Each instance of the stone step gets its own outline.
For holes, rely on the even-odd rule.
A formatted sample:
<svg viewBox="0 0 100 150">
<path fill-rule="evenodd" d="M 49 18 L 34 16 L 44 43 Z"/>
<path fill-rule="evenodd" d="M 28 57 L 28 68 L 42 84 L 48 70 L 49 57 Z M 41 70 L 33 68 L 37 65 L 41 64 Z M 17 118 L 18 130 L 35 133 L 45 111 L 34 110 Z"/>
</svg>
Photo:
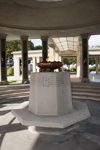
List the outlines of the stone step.
<svg viewBox="0 0 100 150">
<path fill-rule="evenodd" d="M 12 96 L 16 96 L 25 95 L 29 94 L 29 91 L 23 91 L 25 92 L 12 93 L 8 93 L 0 94 L 0 99 L 3 97 L 7 97 L 10 96 L 8 97 Z"/>
<path fill-rule="evenodd" d="M 72 98 L 78 100 L 76 99 L 80 99 L 83 100 L 81 99 L 86 100 L 91 100 L 100 101 L 100 97 L 95 97 L 91 96 L 93 97 L 88 96 L 90 97 L 82 95 L 81 96 L 79 95 L 72 95 Z"/>
<path fill-rule="evenodd" d="M 26 99 L 27 100 L 29 99 L 30 85 L 28 84 L 25 85 L 21 84 L 19 85 L 8 85 L 0 86 L 0 103 L 5 102 L 13 101 L 22 99 L 22 100 Z M 82 83 L 76 83 L 72 84 L 74 83 L 71 84 L 72 88 L 71 86 L 72 92 L 72 98 L 75 99 L 93 100 L 95 100 L 100 101 L 100 84 Z"/>
<path fill-rule="evenodd" d="M 74 99 L 78 99 L 91 100 L 95 100 L 100 101 L 100 83 L 72 83 L 71 85 L 72 95 L 73 100 Z"/>
<path fill-rule="evenodd" d="M 30 86 L 30 84 L 19 84 L 21 85 L 17 84 L 19 85 L 15 84 L 17 85 L 11 84 L 13 85 L 4 85 L 0 86 L 0 92 L 1 90 L 12 89 L 23 89 L 31 87 Z"/>
<path fill-rule="evenodd" d="M 93 93 L 98 93 L 96 94 L 100 93 L 100 89 L 90 89 L 78 88 L 72 88 L 72 90 L 71 88 L 72 92 L 80 92 Z"/>
<path fill-rule="evenodd" d="M 29 97 L 29 94 L 24 94 L 26 95 L 17 95 L 11 96 L 7 97 L 9 96 L 1 97 L 0 95 L 0 101 L 4 100 L 4 99 L 8 100 L 6 99 L 11 99 L 18 98 L 16 99 L 24 97 Z"/>
<path fill-rule="evenodd" d="M 20 98 L 16 97 L 14 98 L 10 98 L 12 97 L 0 100 L 0 104 L 5 103 L 17 101 L 25 101 L 29 100 L 29 96 L 24 96 Z"/>
<path fill-rule="evenodd" d="M 88 85 L 84 86 L 86 85 L 82 86 L 83 85 L 71 85 L 71 88 L 78 88 L 82 89 L 80 88 L 85 89 L 83 88 L 88 89 L 100 89 L 100 86 L 96 86 L 90 85 L 92 86 Z"/>
<path fill-rule="evenodd" d="M 5 94 L 10 94 L 17 93 L 26 92 L 30 90 L 29 88 L 24 88 L 26 89 L 16 89 L 18 90 L 14 89 L 3 90 L 1 91 L 0 89 L 0 95 Z"/>
<path fill-rule="evenodd" d="M 78 95 L 89 96 L 93 96 L 100 97 L 100 92 L 99 94 L 95 93 L 90 93 L 86 92 L 88 93 L 84 92 L 72 92 L 72 95 Z"/>
</svg>

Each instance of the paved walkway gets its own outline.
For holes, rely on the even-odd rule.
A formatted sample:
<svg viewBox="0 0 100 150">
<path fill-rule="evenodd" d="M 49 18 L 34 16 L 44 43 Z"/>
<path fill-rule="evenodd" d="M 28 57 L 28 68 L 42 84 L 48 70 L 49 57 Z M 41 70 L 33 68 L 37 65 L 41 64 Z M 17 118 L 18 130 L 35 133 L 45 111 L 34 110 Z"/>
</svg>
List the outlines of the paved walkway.
<svg viewBox="0 0 100 150">
<path fill-rule="evenodd" d="M 26 92 L 29 87 L 29 85 L 24 85 L 20 84 L 22 85 L 16 85 L 0 86 L 0 99 L 2 99 L 6 101 L 12 98 L 13 102 L 4 103 L 0 104 L 0 150 L 100 150 L 100 102 L 87 100 L 85 101 L 87 104 L 91 114 L 91 117 L 79 123 L 79 128 L 68 133 L 63 135 L 58 136 L 56 135 L 50 135 L 31 133 L 30 132 L 26 126 L 21 125 L 19 121 L 12 115 L 11 110 L 18 105 L 23 102 L 28 100 L 29 94 Z M 78 100 L 81 101 L 83 100 Z"/>
</svg>

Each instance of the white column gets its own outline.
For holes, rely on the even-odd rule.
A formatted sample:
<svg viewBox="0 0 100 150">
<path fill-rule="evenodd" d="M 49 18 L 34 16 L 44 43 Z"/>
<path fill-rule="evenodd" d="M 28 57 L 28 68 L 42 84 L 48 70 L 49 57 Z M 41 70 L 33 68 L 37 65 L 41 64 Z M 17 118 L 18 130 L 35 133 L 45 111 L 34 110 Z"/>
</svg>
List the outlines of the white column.
<svg viewBox="0 0 100 150">
<path fill-rule="evenodd" d="M 96 74 L 98 74 L 98 57 L 96 57 Z"/>
<path fill-rule="evenodd" d="M 61 61 L 63 64 L 63 57 L 61 57 Z M 62 67 L 62 72 L 63 70 L 63 65 Z"/>
<path fill-rule="evenodd" d="M 82 63 L 83 65 L 82 58 L 82 38 L 79 38 L 79 45 L 78 54 L 79 52 L 77 62 L 78 63 L 77 68 L 78 66 L 77 71 L 77 75 L 82 81 Z M 78 61 L 79 59 L 79 63 Z"/>
<path fill-rule="evenodd" d="M 37 59 L 37 63 L 41 62 L 40 61 L 40 58 L 39 57 L 35 58 Z M 39 67 L 37 65 L 37 72 L 39 72 Z"/>
<path fill-rule="evenodd" d="M 20 75 L 20 62 L 19 58 L 14 57 L 14 75 L 17 79 Z"/>
<path fill-rule="evenodd" d="M 82 77 L 82 43 L 80 41 L 77 53 L 77 77 L 81 79 Z"/>
<path fill-rule="evenodd" d="M 59 54 L 57 53 L 55 53 L 55 61 L 59 61 Z"/>
<path fill-rule="evenodd" d="M 51 59 L 54 55 L 55 57 L 55 50 L 54 49 L 50 47 L 49 50 L 49 56 Z"/>
<path fill-rule="evenodd" d="M 61 63 L 61 56 L 59 56 L 59 60 Z"/>
<path fill-rule="evenodd" d="M 80 55 L 78 53 L 77 58 L 77 77 L 80 78 Z"/>
<path fill-rule="evenodd" d="M 36 72 L 36 66 L 35 57 L 32 58 L 33 62 L 33 72 Z"/>
</svg>

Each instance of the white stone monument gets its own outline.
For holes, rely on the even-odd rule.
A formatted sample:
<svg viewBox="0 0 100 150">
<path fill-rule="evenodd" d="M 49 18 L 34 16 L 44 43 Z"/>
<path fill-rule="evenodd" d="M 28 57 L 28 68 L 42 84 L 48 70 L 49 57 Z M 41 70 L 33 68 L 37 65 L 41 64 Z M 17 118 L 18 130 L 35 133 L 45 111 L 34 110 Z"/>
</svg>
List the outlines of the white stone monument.
<svg viewBox="0 0 100 150">
<path fill-rule="evenodd" d="M 30 126 L 42 127 L 53 128 L 65 128 L 70 126 L 80 121 L 89 117 L 90 115 L 88 108 L 86 104 L 82 102 L 74 101 L 72 102 L 71 92 L 71 88 L 69 72 L 41 72 L 39 73 L 32 73 L 31 76 L 30 89 L 30 93 L 29 102 L 25 102 L 23 103 L 13 110 L 12 111 L 12 112 L 18 119 L 23 125 Z"/>
</svg>

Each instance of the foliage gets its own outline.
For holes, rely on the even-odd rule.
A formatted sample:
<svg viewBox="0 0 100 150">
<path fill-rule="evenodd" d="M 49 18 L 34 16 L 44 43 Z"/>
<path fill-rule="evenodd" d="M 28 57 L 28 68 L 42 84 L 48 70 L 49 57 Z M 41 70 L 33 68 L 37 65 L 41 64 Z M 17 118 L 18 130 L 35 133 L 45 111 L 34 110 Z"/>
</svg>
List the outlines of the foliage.
<svg viewBox="0 0 100 150">
<path fill-rule="evenodd" d="M 89 63 L 90 65 L 94 65 L 95 63 L 95 58 L 91 57 L 89 59 Z"/>
<path fill-rule="evenodd" d="M 14 69 L 13 68 L 9 68 L 7 72 L 8 75 L 14 75 Z"/>
<path fill-rule="evenodd" d="M 34 45 L 35 44 L 30 41 L 28 41 L 28 49 L 30 50 L 34 50 L 35 49 Z"/>
<path fill-rule="evenodd" d="M 7 81 L 10 83 L 17 82 L 17 80 L 9 80 L 11 81 Z"/>
<path fill-rule="evenodd" d="M 67 69 L 65 67 L 64 71 L 76 72 L 76 67 L 71 67 L 73 68 Z"/>
<path fill-rule="evenodd" d="M 69 69 L 64 68 L 64 71 L 69 71 Z"/>
<path fill-rule="evenodd" d="M 21 41 L 9 41 L 11 42 L 7 42 L 7 47 L 6 45 L 7 53 L 7 57 L 13 56 L 12 55 L 11 53 L 14 51 L 20 51 L 21 49 Z"/>
<path fill-rule="evenodd" d="M 71 69 L 70 67 L 70 72 L 76 72 L 76 67 L 72 67 Z"/>
<path fill-rule="evenodd" d="M 76 58 L 64 58 L 63 61 L 63 63 L 67 65 L 67 66 L 69 69 L 71 64 L 75 64 L 76 62 Z"/>
<path fill-rule="evenodd" d="M 100 45 L 95 45 L 97 46 L 91 46 L 91 48 L 93 48 L 100 47 Z"/>
<path fill-rule="evenodd" d="M 20 70 L 20 76 L 22 74 L 22 70 Z"/>
<path fill-rule="evenodd" d="M 95 67 L 89 67 L 89 72 L 94 71 L 95 71 Z"/>
<path fill-rule="evenodd" d="M 7 53 L 7 57 L 9 57 L 13 55 L 11 53 L 14 51 L 21 51 L 22 47 L 21 44 L 21 40 L 15 40 L 17 41 L 13 41 L 7 42 L 7 47 L 6 45 Z M 39 45 L 34 47 L 34 43 L 33 43 L 30 41 L 28 41 L 28 50 L 35 50 L 42 49 L 42 46 Z"/>
<path fill-rule="evenodd" d="M 37 50 L 42 49 L 42 46 L 40 45 L 38 45 L 34 47 L 36 51 Z"/>
<path fill-rule="evenodd" d="M 68 65 L 73 64 L 77 63 L 76 62 L 76 58 L 64 58 L 63 60 L 64 64 Z"/>
</svg>

